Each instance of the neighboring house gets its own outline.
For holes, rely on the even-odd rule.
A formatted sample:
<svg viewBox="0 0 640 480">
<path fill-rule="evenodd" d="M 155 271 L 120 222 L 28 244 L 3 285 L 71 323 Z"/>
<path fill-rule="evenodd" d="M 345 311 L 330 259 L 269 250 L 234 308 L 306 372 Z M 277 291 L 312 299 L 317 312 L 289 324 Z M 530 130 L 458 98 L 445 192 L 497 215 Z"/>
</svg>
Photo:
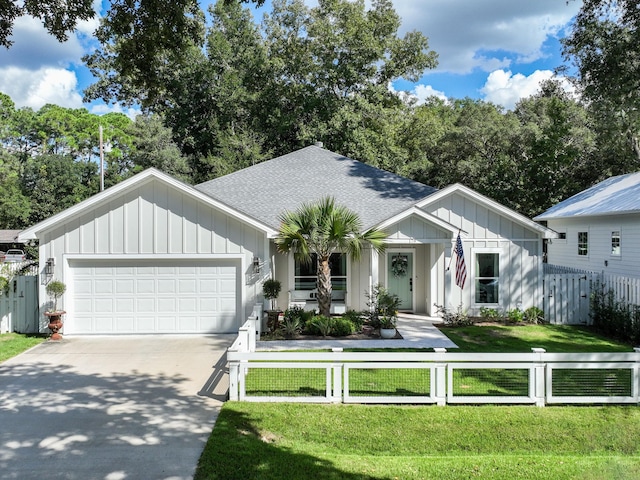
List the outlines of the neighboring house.
<svg viewBox="0 0 640 480">
<path fill-rule="evenodd" d="M 23 242 L 18 241 L 18 236 L 21 231 L 19 230 L 0 230 L 0 251 L 6 252 L 7 249 L 22 248 L 23 246 Z"/>
<path fill-rule="evenodd" d="M 551 231 L 460 184 L 438 190 L 345 157 L 314 145 L 193 187 L 151 168 L 22 232 L 21 240 L 40 239 L 40 265 L 43 283 L 52 278 L 63 280 L 68 286 L 63 302 L 66 311 L 65 332 L 74 334 L 235 332 L 258 304 L 263 304 L 261 283 L 271 275 L 282 282 L 282 293 L 276 303 L 281 309 L 295 303 L 310 307 L 314 305 L 315 270 L 277 252 L 273 240 L 279 228 L 279 214 L 329 195 L 358 214 L 365 230 L 377 226 L 389 233 L 387 252 L 381 256 L 368 249 L 358 263 L 337 253 L 331 261 L 335 311 L 365 309 L 371 286 L 380 283 L 401 297 L 403 310 L 432 315 L 436 314 L 435 304 L 456 308 L 460 304 L 476 314 L 482 306 L 507 309 L 542 305 L 542 239 L 555 235 Z M 468 277 L 462 290 L 455 284 L 455 240 L 461 233 Z M 47 308 L 43 285 L 41 289 L 41 309 Z"/>
<path fill-rule="evenodd" d="M 559 238 L 549 241 L 547 247 L 547 263 L 584 270 L 636 277 L 640 277 L 640 172 L 610 178 L 559 203 L 535 218 L 536 221 L 546 222 L 547 226 L 559 234 Z"/>
</svg>

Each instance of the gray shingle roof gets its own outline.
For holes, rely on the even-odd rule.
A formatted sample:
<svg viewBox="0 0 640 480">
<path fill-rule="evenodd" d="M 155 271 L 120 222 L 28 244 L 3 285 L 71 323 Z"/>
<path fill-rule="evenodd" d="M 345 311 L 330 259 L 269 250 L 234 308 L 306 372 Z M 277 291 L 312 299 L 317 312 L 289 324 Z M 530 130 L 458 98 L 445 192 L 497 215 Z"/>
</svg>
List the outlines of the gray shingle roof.
<svg viewBox="0 0 640 480">
<path fill-rule="evenodd" d="M 589 188 L 557 204 L 534 219 L 536 220 L 544 220 L 577 216 L 593 216 L 640 212 L 640 172 L 612 177 Z"/>
<path fill-rule="evenodd" d="M 365 230 L 370 228 L 416 204 L 420 200 L 435 192 L 434 188 L 345 157 L 314 145 L 198 185 L 195 188 L 223 203 L 275 229 L 280 227 L 279 217 L 283 212 L 296 210 L 302 203 L 314 202 L 325 196 L 333 196 L 337 203 L 344 205 L 358 214 Z"/>
</svg>

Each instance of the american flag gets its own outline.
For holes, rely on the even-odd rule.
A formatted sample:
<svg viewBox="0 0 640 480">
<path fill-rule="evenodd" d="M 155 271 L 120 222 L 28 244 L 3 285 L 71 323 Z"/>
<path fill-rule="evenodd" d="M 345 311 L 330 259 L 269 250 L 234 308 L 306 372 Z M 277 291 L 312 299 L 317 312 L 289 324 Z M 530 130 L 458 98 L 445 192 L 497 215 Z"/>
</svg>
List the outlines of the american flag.
<svg viewBox="0 0 640 480">
<path fill-rule="evenodd" d="M 462 242 L 461 239 L 460 234 L 458 234 L 456 242 L 455 252 L 457 256 L 456 267 L 456 284 L 461 288 L 463 288 L 466 281 L 466 277 L 467 275 Z"/>
</svg>

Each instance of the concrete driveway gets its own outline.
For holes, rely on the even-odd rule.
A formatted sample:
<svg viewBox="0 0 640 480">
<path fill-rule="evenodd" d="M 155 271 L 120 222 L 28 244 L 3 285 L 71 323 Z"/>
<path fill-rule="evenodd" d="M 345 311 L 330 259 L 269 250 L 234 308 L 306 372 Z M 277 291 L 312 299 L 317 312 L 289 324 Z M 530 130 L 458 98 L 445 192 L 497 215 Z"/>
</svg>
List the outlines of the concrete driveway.
<svg viewBox="0 0 640 480">
<path fill-rule="evenodd" d="M 187 479 L 193 476 L 197 462 L 217 416 L 221 402 L 226 399 L 228 384 L 225 349 L 233 342 L 234 335 L 204 336 L 65 337 L 60 343 L 47 342 L 0 365 L 0 479 Z"/>
</svg>

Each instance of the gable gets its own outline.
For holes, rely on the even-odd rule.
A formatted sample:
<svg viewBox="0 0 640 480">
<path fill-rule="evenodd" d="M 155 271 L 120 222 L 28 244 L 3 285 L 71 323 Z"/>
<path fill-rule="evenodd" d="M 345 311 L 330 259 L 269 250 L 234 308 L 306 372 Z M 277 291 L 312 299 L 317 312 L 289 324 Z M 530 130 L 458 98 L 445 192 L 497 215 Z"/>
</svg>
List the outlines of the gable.
<svg viewBox="0 0 640 480">
<path fill-rule="evenodd" d="M 551 231 L 536 224 L 532 221 L 494 202 L 486 202 L 468 195 L 463 191 L 453 191 L 421 207 L 425 211 L 448 223 L 454 225 L 466 233 L 468 238 L 507 239 L 536 239 L 546 231 L 551 235 Z"/>
<path fill-rule="evenodd" d="M 151 254 L 240 253 L 247 248 L 257 251 L 262 245 L 264 233 L 229 214 L 197 200 L 192 196 L 157 179 L 151 179 L 92 207 L 84 210 L 72 217 L 56 223 L 52 228 L 41 233 L 41 240 L 44 244 L 53 243 L 53 251 L 63 251 L 68 254 Z"/>
<path fill-rule="evenodd" d="M 442 228 L 417 215 L 412 214 L 384 228 L 388 235 L 386 241 L 389 243 L 409 243 L 413 242 L 426 243 L 442 243 L 452 238 L 452 232 Z"/>
</svg>

